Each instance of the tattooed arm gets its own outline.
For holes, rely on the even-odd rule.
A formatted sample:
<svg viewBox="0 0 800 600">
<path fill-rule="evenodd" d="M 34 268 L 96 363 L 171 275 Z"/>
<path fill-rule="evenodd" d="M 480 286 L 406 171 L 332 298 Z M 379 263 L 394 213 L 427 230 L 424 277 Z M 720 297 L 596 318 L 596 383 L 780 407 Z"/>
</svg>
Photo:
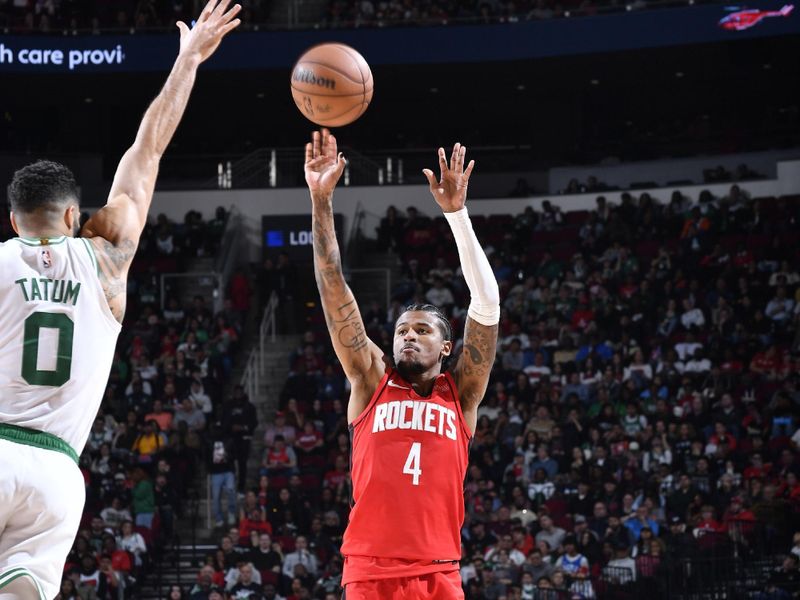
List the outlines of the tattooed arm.
<svg viewBox="0 0 800 600">
<path fill-rule="evenodd" d="M 477 424 L 477 410 L 486 392 L 490 375 L 495 359 L 498 334 L 498 324 L 488 326 L 480 323 L 468 316 L 466 321 L 463 346 L 461 354 L 453 371 L 453 375 L 458 389 L 463 412 L 468 425 L 473 432 Z"/>
<path fill-rule="evenodd" d="M 313 132 L 312 142 L 306 145 L 305 174 L 312 201 L 312 221 L 314 264 L 315 276 L 330 336 L 337 356 L 351 385 L 351 396 L 348 405 L 348 422 L 355 420 L 365 409 L 384 372 L 383 353 L 366 335 L 363 320 L 353 294 L 343 276 L 340 252 L 335 234 L 332 204 L 333 191 L 346 165 L 345 158 L 338 152 L 336 138 L 324 128 L 321 133 Z"/>
<path fill-rule="evenodd" d="M 98 258 L 99 275 L 112 313 L 121 322 L 124 315 L 127 274 L 143 230 L 151 203 L 161 157 L 169 144 L 186 108 L 199 65 L 213 54 L 224 36 L 239 24 L 239 19 L 234 18 L 241 8 L 238 4 L 227 10 L 231 0 L 210 0 L 191 31 L 182 21 L 178 23 L 180 34 L 180 51 L 163 88 L 145 113 L 133 144 L 126 152 L 119 163 L 109 195 L 109 200 L 83 227 L 82 236 L 90 239 Z"/>
<path fill-rule="evenodd" d="M 441 209 L 454 235 L 464 277 L 470 292 L 470 302 L 465 329 L 463 350 L 453 372 L 467 425 L 474 431 L 477 423 L 477 409 L 487 389 L 490 374 L 495 360 L 500 310 L 498 285 L 485 254 L 473 230 L 465 204 L 468 184 L 475 162 L 471 161 L 465 166 L 466 147 L 456 142 L 448 163 L 443 147 L 438 150 L 440 176 L 438 180 L 430 169 L 423 170 L 430 186 L 430 192 Z"/>
</svg>

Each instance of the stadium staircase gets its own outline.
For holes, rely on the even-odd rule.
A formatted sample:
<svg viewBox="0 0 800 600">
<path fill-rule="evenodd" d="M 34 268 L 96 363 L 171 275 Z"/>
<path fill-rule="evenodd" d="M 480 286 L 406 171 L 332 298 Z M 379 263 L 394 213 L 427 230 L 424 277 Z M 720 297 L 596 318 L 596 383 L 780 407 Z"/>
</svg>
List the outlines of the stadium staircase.
<svg viewBox="0 0 800 600">
<path fill-rule="evenodd" d="M 288 375 L 288 355 L 300 345 L 301 334 L 278 335 L 276 331 L 278 315 L 277 297 L 273 296 L 266 308 L 260 324 L 253 334 L 244 338 L 250 342 L 242 355 L 248 358 L 234 371 L 231 381 L 242 383 L 256 408 L 259 424 L 254 434 L 250 461 L 248 465 L 248 486 L 256 483 L 259 464 L 263 446 L 263 434 L 267 422 L 271 421 L 277 408 L 281 389 Z M 183 518 L 177 521 L 175 539 L 161 551 L 160 556 L 154 557 L 154 567 L 139 587 L 136 597 L 145 600 L 161 600 L 167 596 L 172 585 L 179 585 L 185 590 L 189 590 L 196 582 L 198 571 L 205 561 L 206 556 L 214 552 L 219 542 L 220 530 L 213 527 L 210 511 L 210 489 L 207 475 L 203 474 L 196 493 L 184 499 L 185 508 Z"/>
<path fill-rule="evenodd" d="M 217 543 L 178 543 L 160 558 L 133 597 L 139 600 L 162 600 L 168 597 L 171 586 L 180 585 L 187 593 L 197 581 L 197 574 L 207 555 L 213 553 L 217 547 Z"/>
</svg>

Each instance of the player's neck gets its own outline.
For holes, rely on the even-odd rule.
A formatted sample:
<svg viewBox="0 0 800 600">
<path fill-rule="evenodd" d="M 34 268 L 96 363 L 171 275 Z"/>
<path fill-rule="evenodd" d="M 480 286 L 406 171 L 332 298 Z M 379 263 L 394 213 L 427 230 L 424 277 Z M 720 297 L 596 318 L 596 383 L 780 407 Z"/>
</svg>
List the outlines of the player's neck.
<svg viewBox="0 0 800 600">
<path fill-rule="evenodd" d="M 419 374 L 401 374 L 404 380 L 411 385 L 418 396 L 426 397 L 431 395 L 436 378 L 441 374 L 438 366 L 429 370 Z"/>
<path fill-rule="evenodd" d="M 19 228 L 17 233 L 20 238 L 39 239 L 51 239 L 70 235 L 70 232 L 65 229 L 50 225 L 45 226 L 32 228 Z"/>
</svg>

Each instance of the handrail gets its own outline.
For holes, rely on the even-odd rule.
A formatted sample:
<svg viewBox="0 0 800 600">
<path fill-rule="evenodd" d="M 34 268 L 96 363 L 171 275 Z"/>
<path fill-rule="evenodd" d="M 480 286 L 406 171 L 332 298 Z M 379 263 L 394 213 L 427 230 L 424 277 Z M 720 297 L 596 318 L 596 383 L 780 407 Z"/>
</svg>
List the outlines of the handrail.
<svg viewBox="0 0 800 600">
<path fill-rule="evenodd" d="M 242 217 L 238 208 L 232 204 L 228 214 L 220 243 L 220 249 L 218 258 L 215 264 L 215 271 L 219 277 L 218 282 L 221 293 L 215 297 L 215 311 L 219 312 L 223 307 L 225 293 L 233 271 L 238 261 L 241 242 L 244 237 L 241 232 L 242 226 Z"/>
<path fill-rule="evenodd" d="M 361 224 L 366 211 L 361 202 L 359 201 L 356 206 L 355 213 L 346 243 L 345 250 L 349 262 L 355 257 L 357 250 L 357 242 L 361 237 Z"/>
<path fill-rule="evenodd" d="M 211 530 L 212 526 L 212 511 L 215 509 L 212 505 L 212 493 L 211 474 L 207 472 L 206 477 L 206 529 Z"/>
<path fill-rule="evenodd" d="M 258 338 L 247 360 L 241 383 L 249 397 L 253 398 L 258 394 L 262 378 L 265 374 L 265 360 L 267 339 L 272 343 L 276 342 L 277 326 L 277 309 L 279 305 L 278 293 L 273 292 L 263 314 L 258 333 Z"/>
<path fill-rule="evenodd" d="M 223 270 L 239 237 L 238 227 L 241 216 L 239 209 L 236 204 L 232 204 L 228 211 L 225 224 L 220 242 L 219 253 L 215 262 L 215 270 L 219 272 Z"/>
<path fill-rule="evenodd" d="M 258 332 L 258 336 L 248 357 L 240 382 L 251 402 L 259 393 L 262 380 L 266 374 L 266 346 L 268 341 L 274 344 L 276 340 L 277 330 L 277 311 L 279 304 L 279 296 L 273 291 L 263 313 Z M 208 474 L 207 485 L 207 527 L 211 529 L 211 514 L 214 509 L 212 505 L 211 478 Z"/>
</svg>

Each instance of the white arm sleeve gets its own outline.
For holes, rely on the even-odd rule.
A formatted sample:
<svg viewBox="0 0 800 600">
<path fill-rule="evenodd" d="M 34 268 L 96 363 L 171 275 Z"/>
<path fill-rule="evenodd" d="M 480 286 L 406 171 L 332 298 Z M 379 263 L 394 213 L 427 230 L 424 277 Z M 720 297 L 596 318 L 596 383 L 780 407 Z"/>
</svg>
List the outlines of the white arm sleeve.
<svg viewBox="0 0 800 600">
<path fill-rule="evenodd" d="M 456 212 L 443 213 L 453 233 L 456 243 L 464 277 L 470 292 L 471 299 L 467 315 L 482 325 L 490 326 L 495 325 L 499 322 L 500 314 L 500 299 L 498 285 L 487 258 L 475 235 L 466 207 Z"/>
</svg>

